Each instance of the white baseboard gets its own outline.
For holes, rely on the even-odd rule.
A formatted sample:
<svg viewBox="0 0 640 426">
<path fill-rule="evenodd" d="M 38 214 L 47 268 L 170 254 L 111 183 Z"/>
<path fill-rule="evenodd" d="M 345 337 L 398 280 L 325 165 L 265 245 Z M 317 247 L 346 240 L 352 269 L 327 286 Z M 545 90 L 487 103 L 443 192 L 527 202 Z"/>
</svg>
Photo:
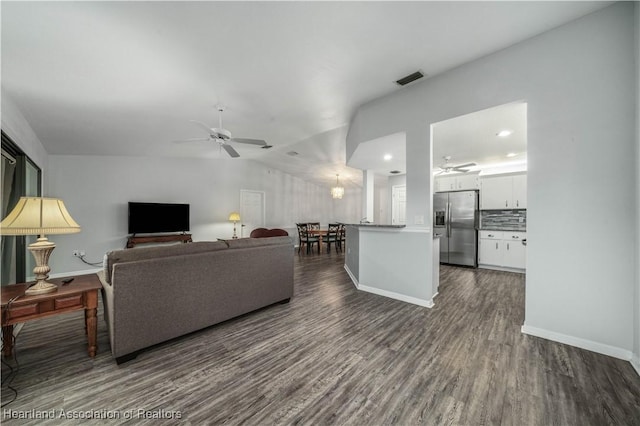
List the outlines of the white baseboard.
<svg viewBox="0 0 640 426">
<path fill-rule="evenodd" d="M 350 277 L 352 281 L 357 289 L 362 291 L 394 299 L 424 307 L 431 308 L 434 306 L 433 300 L 426 300 L 413 297 L 397 293 L 390 291 L 364 285 L 358 282 L 358 281 L 345 263 L 344 268 Z"/>
<path fill-rule="evenodd" d="M 632 358 L 631 363 L 633 367 L 639 376 L 640 376 L 640 354 L 634 354 Z"/>
<path fill-rule="evenodd" d="M 534 327 L 523 325 L 521 328 L 522 333 L 577 347 L 598 353 L 627 361 L 632 361 L 632 352 L 624 349 L 593 341 Z"/>
<path fill-rule="evenodd" d="M 492 265 L 478 264 L 478 268 L 483 269 L 495 270 L 499 271 L 510 272 L 525 274 L 526 273 L 526 269 L 515 268 L 507 267 L 496 266 Z"/>
</svg>

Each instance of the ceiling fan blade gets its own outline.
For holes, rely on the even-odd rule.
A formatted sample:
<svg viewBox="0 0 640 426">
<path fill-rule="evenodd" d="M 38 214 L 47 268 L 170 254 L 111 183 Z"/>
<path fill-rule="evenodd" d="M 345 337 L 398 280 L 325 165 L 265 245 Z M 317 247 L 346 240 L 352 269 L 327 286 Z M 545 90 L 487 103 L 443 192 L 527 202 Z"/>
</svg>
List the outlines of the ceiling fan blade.
<svg viewBox="0 0 640 426">
<path fill-rule="evenodd" d="M 229 141 L 240 143 L 256 145 L 263 146 L 267 145 L 266 141 L 262 140 L 255 139 L 237 138 L 233 138 Z"/>
<path fill-rule="evenodd" d="M 196 120 L 189 120 L 189 121 L 198 125 L 206 130 L 208 134 L 211 134 L 212 132 L 212 128 L 211 128 L 207 125 L 206 124 Z"/>
<path fill-rule="evenodd" d="M 240 156 L 238 152 L 231 146 L 225 143 L 224 143 L 220 145 L 222 146 L 222 147 L 232 158 L 236 158 Z"/>
<path fill-rule="evenodd" d="M 462 172 L 465 173 L 471 171 L 468 169 L 464 169 L 456 167 L 454 167 L 453 170 L 458 172 Z"/>
<path fill-rule="evenodd" d="M 179 143 L 177 144 L 186 143 L 197 142 L 204 141 L 208 141 L 211 139 L 209 138 L 188 138 L 190 139 L 178 140 L 171 141 L 174 143 Z"/>
<path fill-rule="evenodd" d="M 454 165 L 454 169 L 469 167 L 475 166 L 477 164 L 472 162 L 471 162 L 469 163 L 463 164 L 455 166 Z"/>
</svg>

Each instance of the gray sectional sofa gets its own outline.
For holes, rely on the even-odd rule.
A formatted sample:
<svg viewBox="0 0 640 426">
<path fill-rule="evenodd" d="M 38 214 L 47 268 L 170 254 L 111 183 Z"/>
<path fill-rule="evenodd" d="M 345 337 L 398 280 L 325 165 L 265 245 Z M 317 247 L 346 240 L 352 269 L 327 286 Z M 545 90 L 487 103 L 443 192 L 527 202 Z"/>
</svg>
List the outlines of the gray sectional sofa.
<svg viewBox="0 0 640 426">
<path fill-rule="evenodd" d="M 279 302 L 286 303 L 293 296 L 293 257 L 294 247 L 292 237 L 252 238 L 211 242 L 199 242 L 166 246 L 146 247 L 112 251 L 105 256 L 104 270 L 99 274 L 103 284 L 103 297 L 112 353 L 118 363 L 134 358 L 141 350 L 151 346 Z"/>
</svg>

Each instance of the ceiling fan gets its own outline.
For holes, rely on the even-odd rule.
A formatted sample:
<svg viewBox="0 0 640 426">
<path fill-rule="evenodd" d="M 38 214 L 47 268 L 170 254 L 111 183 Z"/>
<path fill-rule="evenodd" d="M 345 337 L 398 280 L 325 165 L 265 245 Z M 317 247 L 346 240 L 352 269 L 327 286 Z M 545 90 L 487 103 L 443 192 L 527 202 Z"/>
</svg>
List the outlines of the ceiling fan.
<svg viewBox="0 0 640 426">
<path fill-rule="evenodd" d="M 260 146 L 261 148 L 266 149 L 273 147 L 267 144 L 266 141 L 258 139 L 234 138 L 229 130 L 223 128 L 222 123 L 222 113 L 225 109 L 220 104 L 217 108 L 219 112 L 219 127 L 217 128 L 210 127 L 204 123 L 196 120 L 190 120 L 190 122 L 194 123 L 203 128 L 207 131 L 209 136 L 206 138 L 192 138 L 183 140 L 173 141 L 176 143 L 186 143 L 202 141 L 213 141 L 218 142 L 219 146 L 227 152 L 231 157 L 236 158 L 241 155 L 227 142 L 241 143 Z"/>
<path fill-rule="evenodd" d="M 455 165 L 450 164 L 451 156 L 444 156 L 445 163 L 440 166 L 440 171 L 436 174 L 439 175 L 444 173 L 457 172 L 467 172 L 470 170 L 466 167 L 471 167 L 477 164 L 472 162 L 459 165 Z"/>
</svg>

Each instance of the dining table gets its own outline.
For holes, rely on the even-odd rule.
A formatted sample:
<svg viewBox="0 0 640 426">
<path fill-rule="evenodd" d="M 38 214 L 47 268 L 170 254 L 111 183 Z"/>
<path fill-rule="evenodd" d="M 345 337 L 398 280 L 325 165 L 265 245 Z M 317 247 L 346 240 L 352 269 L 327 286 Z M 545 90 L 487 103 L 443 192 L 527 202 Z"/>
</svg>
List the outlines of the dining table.
<svg viewBox="0 0 640 426">
<path fill-rule="evenodd" d="M 319 238 L 319 253 L 321 253 L 322 249 L 323 241 L 323 237 L 327 235 L 328 231 L 329 230 L 323 229 L 308 229 L 307 231 L 309 235 L 316 236 L 320 237 Z"/>
</svg>

